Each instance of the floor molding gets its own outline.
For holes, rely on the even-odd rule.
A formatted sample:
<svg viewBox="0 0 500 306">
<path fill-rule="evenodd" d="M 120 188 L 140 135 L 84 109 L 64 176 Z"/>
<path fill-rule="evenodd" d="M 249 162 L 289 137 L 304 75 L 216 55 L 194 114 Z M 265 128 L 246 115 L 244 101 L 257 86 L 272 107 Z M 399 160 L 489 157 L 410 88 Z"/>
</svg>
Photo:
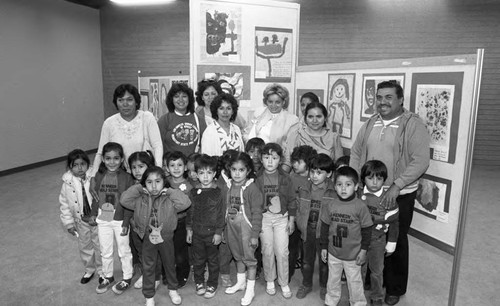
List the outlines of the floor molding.
<svg viewBox="0 0 500 306">
<path fill-rule="evenodd" d="M 61 156 L 63 157 L 59 157 L 47 160 L 34 163 L 1 171 L 0 172 L 0 177 L 20 172 L 40 167 L 60 162 L 66 160 L 67 156 Z M 97 152 L 97 148 L 85 151 L 88 154 L 93 154 Z"/>
<path fill-rule="evenodd" d="M 408 232 L 408 234 L 426 243 L 439 249 L 444 252 L 449 253 L 447 254 L 454 255 L 455 253 L 455 248 L 449 245 L 430 236 L 414 229 L 410 228 Z"/>
</svg>

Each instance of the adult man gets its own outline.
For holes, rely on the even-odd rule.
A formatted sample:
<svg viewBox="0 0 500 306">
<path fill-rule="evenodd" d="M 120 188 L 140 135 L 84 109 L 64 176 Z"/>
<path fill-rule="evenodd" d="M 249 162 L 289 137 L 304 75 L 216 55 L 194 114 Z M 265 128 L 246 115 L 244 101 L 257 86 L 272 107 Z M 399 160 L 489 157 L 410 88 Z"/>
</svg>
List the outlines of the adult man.
<svg viewBox="0 0 500 306">
<path fill-rule="evenodd" d="M 385 183 L 389 188 L 382 198 L 381 204 L 387 208 L 399 205 L 399 236 L 394 254 L 385 258 L 384 277 L 384 284 L 386 288 L 385 302 L 390 305 L 398 304 L 400 296 L 406 293 L 408 277 L 408 241 L 407 234 L 412 220 L 414 204 L 419 177 L 425 172 L 429 164 L 429 146 L 430 138 L 426 128 L 418 116 L 410 112 L 403 107 L 403 88 L 394 81 L 381 82 L 377 87 L 376 102 L 377 114 L 371 117 L 361 128 L 351 149 L 350 166 L 359 171 L 366 161 L 374 159 L 383 161 L 388 169 L 388 177 Z"/>
</svg>

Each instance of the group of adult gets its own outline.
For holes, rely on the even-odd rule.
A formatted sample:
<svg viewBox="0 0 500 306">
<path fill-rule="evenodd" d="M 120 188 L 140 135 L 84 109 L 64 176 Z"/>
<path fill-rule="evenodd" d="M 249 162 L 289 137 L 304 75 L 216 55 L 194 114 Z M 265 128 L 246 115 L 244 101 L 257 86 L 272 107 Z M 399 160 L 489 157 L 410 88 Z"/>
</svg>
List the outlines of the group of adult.
<svg viewBox="0 0 500 306">
<path fill-rule="evenodd" d="M 263 139 L 265 143 L 272 142 L 280 144 L 284 149 L 285 154 L 284 169 L 290 171 L 290 155 L 294 147 L 302 145 L 310 145 L 319 152 L 328 154 L 335 160 L 343 154 L 338 134 L 329 128 L 326 123 L 328 116 L 325 106 L 319 102 L 318 96 L 310 93 L 301 98 L 302 119 L 287 111 L 290 102 L 288 89 L 279 84 L 272 84 L 266 87 L 263 93 L 263 107 L 247 124 L 238 112 L 239 104 L 232 93 L 224 91 L 218 81 L 204 81 L 198 83 L 196 98 L 192 89 L 186 83 L 174 83 L 166 96 L 167 113 L 160 117 L 157 122 L 151 113 L 140 110 L 140 94 L 135 86 L 128 84 L 119 85 L 115 90 L 113 96 L 113 103 L 119 112 L 106 119 L 102 127 L 100 140 L 94 164 L 99 164 L 102 158 L 101 154 L 104 144 L 111 141 L 120 143 L 124 147 L 125 161 L 132 152 L 150 150 L 155 157 L 155 161 L 159 166 L 164 152 L 180 151 L 188 156 L 192 153 L 202 153 L 214 156 L 220 156 L 228 149 L 244 151 L 246 140 L 256 137 Z"/>
<path fill-rule="evenodd" d="M 278 84 L 270 84 L 263 92 L 264 109 L 246 124 L 238 113 L 238 102 L 231 93 L 223 92 L 219 83 L 214 81 L 201 81 L 196 92 L 197 109 L 193 90 L 183 83 L 173 84 L 167 95 L 167 112 L 157 122 L 152 114 L 140 110 L 140 96 L 137 88 L 129 84 L 123 84 L 114 89 L 113 102 L 119 112 L 104 121 L 94 165 L 100 164 L 103 145 L 109 141 L 118 142 L 123 146 L 126 159 L 135 151 L 152 150 L 156 164 L 160 166 L 163 152 L 180 151 L 187 155 L 196 152 L 218 155 L 229 149 L 244 151 L 244 141 L 254 137 L 262 138 L 266 142 L 274 142 L 283 146 L 285 154 L 284 169 L 290 170 L 290 155 L 293 148 L 302 145 L 309 145 L 321 153 L 327 153 L 334 161 L 343 155 L 338 133 L 330 128 L 327 122 L 329 115 L 327 110 L 313 93 L 303 95 L 300 106 L 302 115 L 301 119 L 286 110 L 290 103 L 288 89 Z M 377 88 L 375 105 L 377 111 L 361 128 L 351 149 L 350 166 L 359 172 L 366 160 L 375 159 L 385 162 L 388 169 L 387 189 L 381 204 L 387 207 L 399 205 L 399 236 L 395 252 L 385 259 L 384 282 L 386 289 L 385 302 L 390 305 L 398 304 L 400 296 L 406 294 L 408 278 L 408 241 L 407 234 L 412 220 L 414 203 L 419 179 L 429 166 L 429 148 L 430 138 L 425 126 L 418 116 L 403 107 L 404 96 L 402 87 L 397 82 L 381 82 Z"/>
</svg>

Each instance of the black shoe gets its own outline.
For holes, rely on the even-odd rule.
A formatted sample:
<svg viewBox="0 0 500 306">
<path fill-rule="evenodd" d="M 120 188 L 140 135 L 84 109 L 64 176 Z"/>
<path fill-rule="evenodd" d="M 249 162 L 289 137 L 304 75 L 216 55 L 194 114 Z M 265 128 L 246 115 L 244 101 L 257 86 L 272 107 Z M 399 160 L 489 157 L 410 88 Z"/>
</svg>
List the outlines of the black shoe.
<svg viewBox="0 0 500 306">
<path fill-rule="evenodd" d="M 85 273 L 81 279 L 80 282 L 82 284 L 87 284 L 93 277 L 95 273 L 92 273 L 90 276 L 86 277 L 87 274 Z"/>
<path fill-rule="evenodd" d="M 394 305 L 398 303 L 400 298 L 399 296 L 391 295 L 387 295 L 385 298 L 385 303 L 389 305 Z"/>
</svg>

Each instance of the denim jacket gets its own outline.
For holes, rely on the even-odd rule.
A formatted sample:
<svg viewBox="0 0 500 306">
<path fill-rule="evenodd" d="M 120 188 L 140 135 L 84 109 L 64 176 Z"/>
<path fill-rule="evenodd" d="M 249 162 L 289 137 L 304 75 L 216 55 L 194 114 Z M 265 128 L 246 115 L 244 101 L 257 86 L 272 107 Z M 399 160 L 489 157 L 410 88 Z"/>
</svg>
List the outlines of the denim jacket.
<svg viewBox="0 0 500 306">
<path fill-rule="evenodd" d="M 307 226 L 310 212 L 311 208 L 311 195 L 312 183 L 309 183 L 309 185 L 307 188 L 301 187 L 298 188 L 297 205 L 297 210 L 296 221 L 297 227 L 301 232 L 301 237 L 304 242 L 307 236 Z M 338 198 L 332 181 L 328 179 L 326 189 L 321 202 L 321 206 L 327 205 L 334 200 Z M 316 230 L 316 238 L 320 237 L 321 222 L 318 222 Z M 322 211 L 320 208 L 320 212 Z"/>
</svg>

